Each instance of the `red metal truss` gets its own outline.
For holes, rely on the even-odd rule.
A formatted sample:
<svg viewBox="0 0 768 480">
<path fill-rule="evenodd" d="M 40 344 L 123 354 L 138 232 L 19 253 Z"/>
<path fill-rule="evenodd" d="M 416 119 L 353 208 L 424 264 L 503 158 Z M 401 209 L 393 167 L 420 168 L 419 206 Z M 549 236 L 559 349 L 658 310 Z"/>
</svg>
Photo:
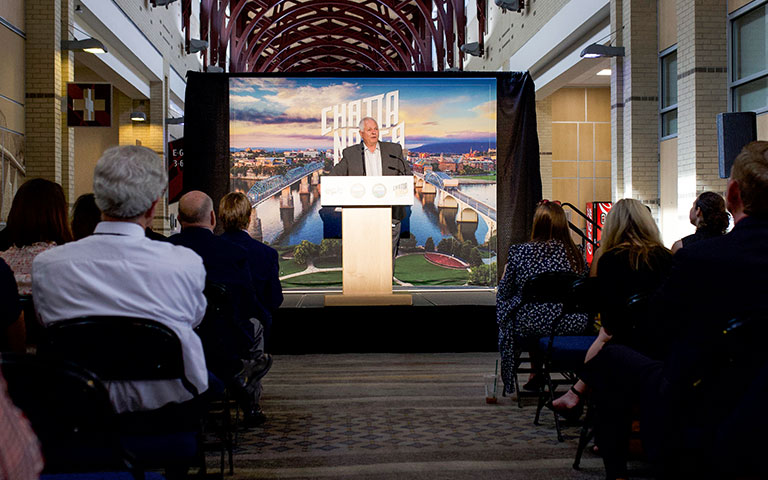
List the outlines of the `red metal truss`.
<svg viewBox="0 0 768 480">
<path fill-rule="evenodd" d="M 204 62 L 225 67 L 229 58 L 229 72 L 346 71 L 368 70 L 385 71 L 440 71 L 452 67 L 463 68 L 463 55 L 458 52 L 458 47 L 465 42 L 466 14 L 463 0 L 200 0 L 200 38 L 210 42 Z M 182 23 L 188 38 L 190 9 L 182 8 Z"/>
</svg>

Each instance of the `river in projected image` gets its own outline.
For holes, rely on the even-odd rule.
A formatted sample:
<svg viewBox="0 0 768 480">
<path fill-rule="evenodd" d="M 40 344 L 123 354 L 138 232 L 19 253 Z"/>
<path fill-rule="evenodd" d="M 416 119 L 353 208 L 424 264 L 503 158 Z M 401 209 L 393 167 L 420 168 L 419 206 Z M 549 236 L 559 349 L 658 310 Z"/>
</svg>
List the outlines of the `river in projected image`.
<svg viewBox="0 0 768 480">
<path fill-rule="evenodd" d="M 256 206 L 256 214 L 260 221 L 263 241 L 274 246 L 296 245 L 304 239 L 319 245 L 323 238 L 323 223 L 319 214 L 320 206 L 320 198 L 317 186 L 312 186 L 307 194 L 301 194 L 297 183 L 290 187 L 290 196 L 285 192 L 273 195 Z M 436 245 L 441 239 L 451 237 L 478 245 L 484 245 L 488 240 L 488 226 L 481 216 L 477 223 L 456 222 L 457 208 L 439 208 L 436 202 L 436 194 L 421 193 L 417 188 L 415 195 L 410 218 L 411 232 L 417 244 L 423 246 L 430 236 Z M 459 187 L 460 191 L 495 208 L 496 202 L 496 183 L 485 184 L 464 184 Z M 240 179 L 232 179 L 233 190 L 247 192 L 251 182 Z"/>
</svg>

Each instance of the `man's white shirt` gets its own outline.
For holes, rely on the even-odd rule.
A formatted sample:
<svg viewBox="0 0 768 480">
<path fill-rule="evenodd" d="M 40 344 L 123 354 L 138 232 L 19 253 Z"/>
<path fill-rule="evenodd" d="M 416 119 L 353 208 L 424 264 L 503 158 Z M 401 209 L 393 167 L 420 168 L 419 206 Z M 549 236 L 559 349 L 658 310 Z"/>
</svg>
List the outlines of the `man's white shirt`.
<svg viewBox="0 0 768 480">
<path fill-rule="evenodd" d="M 372 153 L 369 148 L 363 143 L 365 168 L 366 176 L 382 176 L 382 164 L 380 144 L 377 141 L 375 150 Z"/>
<path fill-rule="evenodd" d="M 100 222 L 92 236 L 51 249 L 38 255 L 33 262 L 32 279 L 35 308 L 42 323 L 46 325 L 62 320 L 86 316 L 123 316 L 152 319 L 169 327 L 178 335 L 182 346 L 186 376 L 200 393 L 207 389 L 207 372 L 201 340 L 193 330 L 202 320 L 207 306 L 203 293 L 206 273 L 201 258 L 190 249 L 146 238 L 144 230 L 139 224 L 124 222 Z M 193 398 L 180 381 L 149 381 L 145 382 L 111 382 L 108 387 L 112 401 L 118 412 L 154 409 L 171 402 L 181 402 Z"/>
</svg>

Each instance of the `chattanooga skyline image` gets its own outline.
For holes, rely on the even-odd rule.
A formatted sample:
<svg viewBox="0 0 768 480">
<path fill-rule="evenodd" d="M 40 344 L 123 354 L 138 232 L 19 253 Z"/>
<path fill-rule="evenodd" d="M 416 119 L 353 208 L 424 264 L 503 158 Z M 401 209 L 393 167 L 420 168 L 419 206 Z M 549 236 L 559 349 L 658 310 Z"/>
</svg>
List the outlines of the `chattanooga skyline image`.
<svg viewBox="0 0 768 480">
<path fill-rule="evenodd" d="M 248 232 L 274 247 L 280 252 L 281 281 L 289 287 L 328 286 L 341 284 L 341 240 L 325 237 L 320 204 L 320 178 L 329 172 L 345 147 L 360 143 L 357 125 L 363 117 L 373 117 L 379 125 L 380 140 L 402 144 L 405 160 L 412 167 L 415 185 L 414 202 L 407 223 L 408 238 L 401 238 L 399 253 L 395 263 L 395 279 L 405 285 L 490 285 L 495 283 L 496 199 L 496 108 L 495 79 L 474 78 L 460 82 L 444 78 L 415 79 L 333 78 L 239 78 L 230 80 L 230 189 L 246 193 L 256 213 Z"/>
</svg>

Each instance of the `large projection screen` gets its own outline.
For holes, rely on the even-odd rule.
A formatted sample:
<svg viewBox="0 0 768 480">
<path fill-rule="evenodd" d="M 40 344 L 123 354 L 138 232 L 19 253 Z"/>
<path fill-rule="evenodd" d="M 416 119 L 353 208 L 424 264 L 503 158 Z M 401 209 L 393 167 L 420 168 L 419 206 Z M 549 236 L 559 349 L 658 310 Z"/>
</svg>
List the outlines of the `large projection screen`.
<svg viewBox="0 0 768 480">
<path fill-rule="evenodd" d="M 374 117 L 380 126 L 380 140 L 400 143 L 414 174 L 416 193 L 395 264 L 395 285 L 414 289 L 434 287 L 486 289 L 495 287 L 509 244 L 527 239 L 533 210 L 541 196 L 533 85 L 527 73 L 405 73 L 220 75 L 188 73 L 185 134 L 186 152 L 184 190 L 200 189 L 209 192 L 216 202 L 226 191 L 242 191 L 250 198 L 254 211 L 249 233 L 279 251 L 281 281 L 285 289 L 324 289 L 341 287 L 341 241 L 332 234 L 335 211 L 320 208 L 319 177 L 328 174 L 346 146 L 360 143 L 357 125 L 362 117 Z"/>
<path fill-rule="evenodd" d="M 398 284 L 409 286 L 491 286 L 496 276 L 496 78 L 386 78 L 364 77 L 358 78 L 308 77 L 300 78 L 230 78 L 230 137 L 231 190 L 246 192 L 255 210 L 250 234 L 279 250 L 281 262 L 281 280 L 285 288 L 336 287 L 341 285 L 341 244 L 339 239 L 324 238 L 318 182 L 340 159 L 343 148 L 360 143 L 359 120 L 369 116 L 378 122 L 381 140 L 400 144 L 406 153 L 405 158 L 414 172 L 416 191 L 409 221 L 410 236 L 402 238 L 394 272 Z M 487 275 L 472 274 L 482 269 Z"/>
</svg>

